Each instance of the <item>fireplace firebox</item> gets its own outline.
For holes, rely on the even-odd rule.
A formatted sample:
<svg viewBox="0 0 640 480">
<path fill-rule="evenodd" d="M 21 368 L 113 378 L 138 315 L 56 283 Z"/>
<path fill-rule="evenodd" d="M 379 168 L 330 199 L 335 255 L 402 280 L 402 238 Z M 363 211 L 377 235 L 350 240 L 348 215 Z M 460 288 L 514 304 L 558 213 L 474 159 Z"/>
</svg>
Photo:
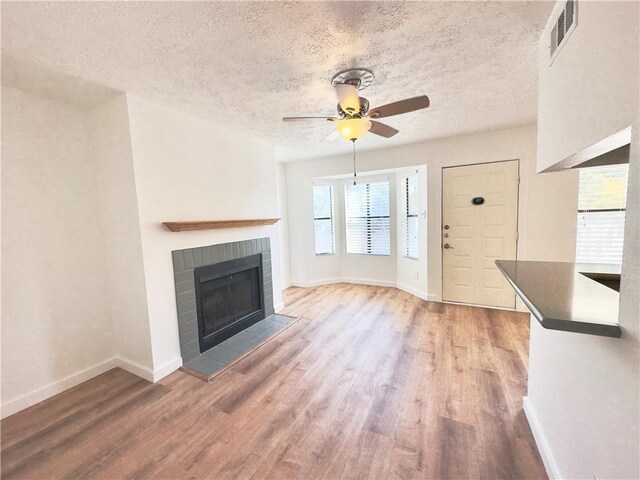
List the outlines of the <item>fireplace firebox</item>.
<svg viewBox="0 0 640 480">
<path fill-rule="evenodd" d="M 194 273 L 198 326 L 200 351 L 204 352 L 257 322 L 265 318 L 265 314 L 262 269 L 262 253 L 232 260 L 195 268 Z"/>
</svg>

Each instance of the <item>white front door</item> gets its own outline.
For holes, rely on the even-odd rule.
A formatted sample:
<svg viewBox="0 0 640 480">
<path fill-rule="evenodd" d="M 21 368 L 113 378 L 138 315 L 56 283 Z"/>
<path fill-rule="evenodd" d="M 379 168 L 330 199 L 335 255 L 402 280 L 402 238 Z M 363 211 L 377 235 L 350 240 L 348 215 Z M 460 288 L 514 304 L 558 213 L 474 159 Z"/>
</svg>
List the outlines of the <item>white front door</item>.
<svg viewBox="0 0 640 480">
<path fill-rule="evenodd" d="M 511 308 L 515 308 L 515 293 L 495 265 L 495 259 L 516 260 L 518 192 L 518 160 L 447 168 L 443 169 L 442 255 L 443 271 L 443 300 L 448 301 Z"/>
</svg>

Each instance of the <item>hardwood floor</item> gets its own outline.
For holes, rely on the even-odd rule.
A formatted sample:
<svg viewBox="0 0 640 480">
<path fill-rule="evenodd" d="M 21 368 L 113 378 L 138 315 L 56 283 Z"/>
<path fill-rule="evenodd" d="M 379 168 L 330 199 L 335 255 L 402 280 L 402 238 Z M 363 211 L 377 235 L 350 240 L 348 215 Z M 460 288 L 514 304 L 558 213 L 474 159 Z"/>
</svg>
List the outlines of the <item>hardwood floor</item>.
<svg viewBox="0 0 640 480">
<path fill-rule="evenodd" d="M 392 288 L 339 284 L 309 289 L 290 288 L 286 293 L 287 307 L 284 314 L 304 317 L 289 329 L 208 383 L 179 371 L 153 385 L 117 368 L 2 421 L 2 478 L 215 478 L 385 479 L 390 478 L 547 478 L 521 407 L 527 379 L 528 314 L 427 302 Z"/>
</svg>

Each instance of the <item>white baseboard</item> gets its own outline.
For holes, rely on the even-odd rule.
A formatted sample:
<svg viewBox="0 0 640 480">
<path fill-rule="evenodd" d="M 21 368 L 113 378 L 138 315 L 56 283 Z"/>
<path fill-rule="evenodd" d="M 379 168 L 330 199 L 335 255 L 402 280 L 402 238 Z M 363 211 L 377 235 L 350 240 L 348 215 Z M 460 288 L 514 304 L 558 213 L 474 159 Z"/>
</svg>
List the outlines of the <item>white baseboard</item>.
<svg viewBox="0 0 640 480">
<path fill-rule="evenodd" d="M 150 382 L 154 382 L 154 372 L 150 370 L 150 369 L 130 360 L 118 356 L 115 360 L 117 366 L 125 370 Z"/>
<path fill-rule="evenodd" d="M 291 285 L 295 287 L 309 288 L 326 285 L 331 284 L 340 283 L 344 281 L 339 278 L 334 278 L 332 279 L 327 279 L 309 282 L 301 282 L 291 281 Z"/>
<path fill-rule="evenodd" d="M 376 286 L 396 288 L 396 282 L 371 280 L 358 278 L 342 278 L 340 282 L 346 283 L 364 285 Z"/>
<path fill-rule="evenodd" d="M 561 479 L 561 477 L 557 465 L 553 457 L 551 450 L 543 433 L 532 405 L 527 396 L 523 396 L 523 408 L 530 427 L 547 473 L 550 480 Z"/>
<path fill-rule="evenodd" d="M 154 383 L 158 381 L 179 368 L 182 364 L 182 359 L 178 358 L 153 371 L 148 368 L 124 358 L 114 357 L 103 362 L 78 372 L 72 375 L 48 385 L 35 391 L 9 401 L 1 406 L 0 418 L 4 418 L 45 400 L 112 369 L 118 367 L 144 379 Z"/>
<path fill-rule="evenodd" d="M 427 301 L 439 301 L 438 296 L 433 294 L 429 294 L 414 289 L 408 286 L 401 283 L 397 283 L 395 287 L 405 292 Z"/>
<path fill-rule="evenodd" d="M 322 286 L 331 284 L 342 283 L 358 284 L 363 285 L 377 286 L 392 287 L 397 287 L 395 282 L 380 281 L 376 281 L 364 279 L 342 277 L 340 278 L 336 278 L 319 280 L 310 282 L 292 282 L 292 286 L 307 288 Z"/>
<path fill-rule="evenodd" d="M 168 375 L 172 373 L 181 367 L 183 363 L 181 357 L 178 357 L 173 360 L 167 363 L 161 367 L 154 370 L 152 377 L 154 383 L 160 380 Z"/>
<path fill-rule="evenodd" d="M 4 418 L 38 403 L 73 387 L 105 372 L 119 366 L 118 359 L 113 358 L 78 372 L 60 380 L 52 383 L 35 391 L 9 401 L 2 405 L 0 418 Z"/>
<path fill-rule="evenodd" d="M 182 364 L 182 359 L 178 357 L 162 366 L 156 369 L 152 370 L 149 368 L 127 359 L 120 357 L 116 357 L 116 366 L 121 368 L 150 382 L 154 383 L 165 377 L 179 368 Z"/>
<path fill-rule="evenodd" d="M 388 281 L 379 281 L 355 278 L 346 277 L 342 278 L 337 278 L 327 279 L 309 282 L 293 282 L 292 286 L 305 288 L 309 288 L 326 285 L 340 283 L 345 283 L 386 287 L 397 288 L 410 294 L 427 301 L 440 301 L 438 296 L 434 294 L 428 294 L 424 292 L 421 292 L 401 283 L 399 283 Z"/>
<path fill-rule="evenodd" d="M 461 302 L 446 300 L 441 300 L 441 302 L 447 304 L 464 306 L 481 308 L 486 309 L 490 309 L 506 311 L 513 312 L 518 310 L 510 307 L 504 307 L 492 305 L 486 305 L 471 303 Z"/>
</svg>

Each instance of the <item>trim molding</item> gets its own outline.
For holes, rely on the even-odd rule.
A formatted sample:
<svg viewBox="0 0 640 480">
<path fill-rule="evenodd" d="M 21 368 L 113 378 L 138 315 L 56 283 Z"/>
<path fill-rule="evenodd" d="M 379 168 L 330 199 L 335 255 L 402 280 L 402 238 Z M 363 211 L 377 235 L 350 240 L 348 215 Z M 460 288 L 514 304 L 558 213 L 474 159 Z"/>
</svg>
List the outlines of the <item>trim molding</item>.
<svg viewBox="0 0 640 480">
<path fill-rule="evenodd" d="M 117 357 L 113 360 L 115 360 L 116 366 L 126 371 L 142 378 L 150 382 L 153 382 L 153 373 L 150 369 L 130 360 L 121 357 Z"/>
<path fill-rule="evenodd" d="M 183 365 L 182 358 L 178 357 L 160 367 L 153 370 L 130 360 L 118 356 L 115 360 L 117 366 L 152 383 L 156 383 L 163 378 L 177 370 Z"/>
<path fill-rule="evenodd" d="M 156 382 L 178 369 L 182 364 L 182 358 L 177 358 L 161 367 L 152 371 L 152 370 L 128 359 L 116 356 L 112 358 L 62 379 L 52 383 L 34 391 L 7 402 L 1 406 L 1 413 L 0 418 L 7 417 L 56 395 L 76 386 L 114 368 L 121 368 L 152 383 Z"/>
<path fill-rule="evenodd" d="M 338 278 L 327 279 L 309 282 L 292 282 L 291 286 L 306 288 L 310 288 L 320 286 L 339 283 L 345 283 L 387 287 L 396 288 L 410 294 L 427 301 L 440 301 L 438 295 L 425 293 L 414 289 L 408 286 L 398 282 L 382 281 L 378 281 L 354 278 L 346 277 Z"/>
<path fill-rule="evenodd" d="M 152 374 L 152 380 L 149 380 L 154 383 L 165 377 L 170 374 L 179 369 L 183 364 L 181 357 L 177 357 L 159 368 L 155 369 Z"/>
<path fill-rule="evenodd" d="M 1 418 L 4 418 L 27 408 L 73 387 L 90 379 L 114 368 L 120 366 L 117 358 L 112 358 L 47 385 L 34 391 L 9 401 L 2 405 L 1 412 Z"/>
<path fill-rule="evenodd" d="M 348 277 L 340 279 L 341 282 L 346 283 L 364 285 L 378 286 L 385 287 L 396 287 L 396 282 L 382 281 L 371 280 L 358 278 L 351 278 Z"/>
<path fill-rule="evenodd" d="M 375 281 L 363 279 L 344 277 L 337 278 L 327 279 L 309 282 L 292 282 L 292 286 L 307 288 L 339 283 L 345 283 L 365 285 L 389 287 L 396 287 L 396 282 L 379 281 Z"/>
<path fill-rule="evenodd" d="M 554 458 L 553 457 L 551 449 L 544 435 L 532 405 L 527 396 L 523 396 L 523 409 L 533 435 L 547 473 L 548 477 L 553 480 L 562 478 Z"/>
<path fill-rule="evenodd" d="M 433 294 L 428 294 L 414 289 L 408 286 L 401 283 L 397 283 L 396 288 L 422 299 L 426 301 L 441 301 L 437 295 Z"/>
<path fill-rule="evenodd" d="M 327 279 L 309 282 L 300 282 L 292 281 L 291 286 L 297 287 L 308 288 L 343 282 L 342 278 L 335 278 L 331 279 Z"/>
<path fill-rule="evenodd" d="M 460 302 L 445 300 L 441 300 L 442 303 L 457 305 L 476 307 L 480 308 L 500 310 L 514 312 L 518 312 L 518 310 L 514 308 L 504 307 L 491 305 L 473 304 L 475 303 Z M 528 310 L 521 313 L 530 313 Z"/>
</svg>

